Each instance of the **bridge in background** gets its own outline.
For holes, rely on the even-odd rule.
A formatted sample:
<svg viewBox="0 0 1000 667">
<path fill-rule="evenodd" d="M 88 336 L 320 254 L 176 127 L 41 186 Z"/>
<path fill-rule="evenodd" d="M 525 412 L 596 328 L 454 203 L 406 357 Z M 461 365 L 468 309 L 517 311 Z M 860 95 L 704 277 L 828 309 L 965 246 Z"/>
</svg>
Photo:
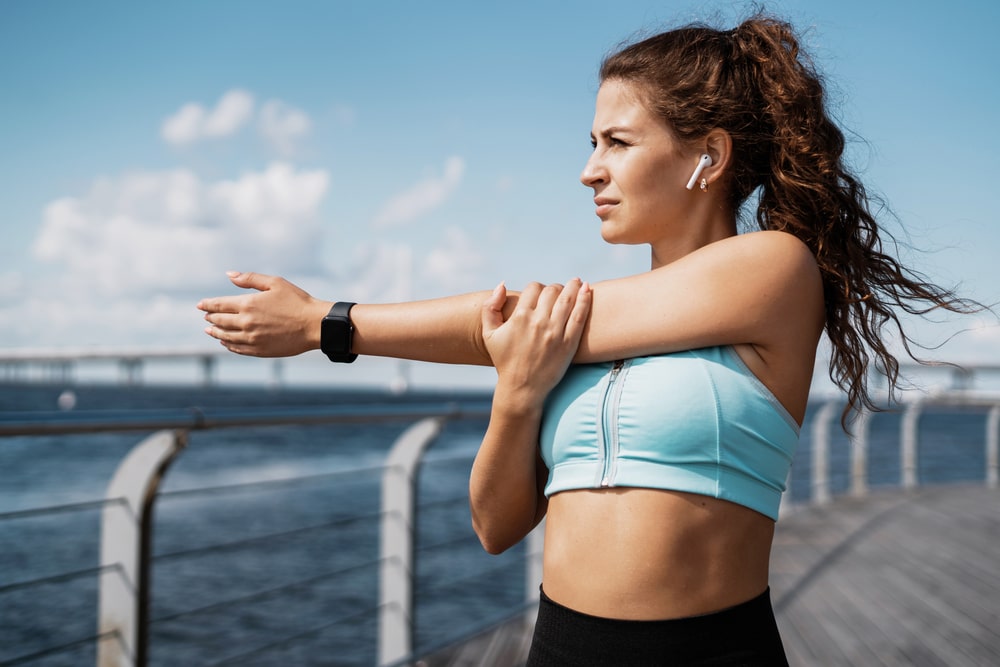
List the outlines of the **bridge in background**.
<svg viewBox="0 0 1000 667">
<path fill-rule="evenodd" d="M 34 381 L 64 383 L 74 383 L 78 365 L 85 362 L 110 363 L 118 366 L 119 381 L 127 385 L 142 385 L 144 364 L 151 361 L 179 362 L 192 361 L 199 370 L 201 385 L 208 386 L 214 385 L 217 362 L 224 352 L 190 348 L 67 348 L 53 349 L 33 349 L 29 348 L 0 351 L 0 382 Z"/>
<path fill-rule="evenodd" d="M 117 376 L 120 383 L 129 386 L 138 386 L 144 383 L 144 367 L 149 363 L 169 362 L 192 363 L 202 386 L 216 385 L 218 364 L 221 359 L 235 356 L 219 349 L 159 347 L 100 348 L 96 347 L 63 347 L 59 348 L 44 348 L 0 349 L 0 383 L 27 382 L 73 384 L 78 380 L 77 369 L 82 364 L 110 364 L 118 368 Z M 921 365 L 913 363 L 902 363 L 900 367 L 901 376 L 909 378 L 921 378 L 924 390 L 931 392 L 987 388 L 1000 390 L 1000 363 L 981 363 Z M 402 393 L 410 384 L 409 364 L 401 359 L 395 376 L 388 388 L 395 393 Z M 270 383 L 273 387 L 284 385 L 284 372 L 283 359 L 271 359 Z M 884 378 L 874 377 L 872 387 L 877 388 L 884 386 Z M 820 361 L 817 365 L 816 376 L 822 376 L 825 364 Z"/>
</svg>

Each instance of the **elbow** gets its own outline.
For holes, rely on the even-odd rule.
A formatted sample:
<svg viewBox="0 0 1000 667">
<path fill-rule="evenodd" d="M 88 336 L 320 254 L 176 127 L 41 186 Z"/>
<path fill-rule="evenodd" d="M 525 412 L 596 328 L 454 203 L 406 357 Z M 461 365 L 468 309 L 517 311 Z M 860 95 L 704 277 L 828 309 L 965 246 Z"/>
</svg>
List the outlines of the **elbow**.
<svg viewBox="0 0 1000 667">
<path fill-rule="evenodd" d="M 512 539 L 502 531 L 484 526 L 473 519 L 473 529 L 477 536 L 483 549 L 488 553 L 492 555 L 497 555 L 501 554 L 516 544 L 520 540 Z"/>
<path fill-rule="evenodd" d="M 500 543 L 494 543 L 481 539 L 480 542 L 486 552 L 491 555 L 496 556 L 501 554 L 509 548 L 509 545 L 504 545 Z"/>
</svg>

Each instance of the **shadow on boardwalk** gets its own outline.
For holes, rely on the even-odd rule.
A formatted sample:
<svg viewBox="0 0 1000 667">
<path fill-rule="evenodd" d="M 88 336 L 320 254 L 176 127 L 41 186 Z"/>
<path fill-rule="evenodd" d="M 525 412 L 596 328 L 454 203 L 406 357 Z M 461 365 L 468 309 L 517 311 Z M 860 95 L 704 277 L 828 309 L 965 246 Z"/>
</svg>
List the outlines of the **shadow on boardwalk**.
<svg viewBox="0 0 1000 667">
<path fill-rule="evenodd" d="M 1000 492 L 981 485 L 927 487 L 907 492 L 894 489 L 874 492 L 864 499 L 840 498 L 826 506 L 802 508 L 779 520 L 771 561 L 772 598 L 791 667 L 838 666 L 977 667 L 1000 664 Z M 531 625 L 515 620 L 499 629 L 421 662 L 428 667 L 516 666 L 524 662 Z"/>
</svg>

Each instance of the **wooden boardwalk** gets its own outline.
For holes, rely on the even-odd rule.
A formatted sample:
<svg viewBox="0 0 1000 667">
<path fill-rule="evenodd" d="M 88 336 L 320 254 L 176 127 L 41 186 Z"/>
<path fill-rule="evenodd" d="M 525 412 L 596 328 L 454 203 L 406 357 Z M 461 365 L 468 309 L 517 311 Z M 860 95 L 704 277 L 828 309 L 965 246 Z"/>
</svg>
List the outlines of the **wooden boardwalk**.
<svg viewBox="0 0 1000 667">
<path fill-rule="evenodd" d="M 825 506 L 802 508 L 782 517 L 777 528 L 771 562 L 772 599 L 790 663 L 793 667 L 884 666 L 930 667 L 1000 667 L 1000 491 L 980 485 L 950 485 L 906 491 L 896 490 L 875 491 L 863 499 L 840 498 Z M 514 667 L 523 663 L 531 627 L 523 622 L 514 622 L 453 649 L 431 656 L 420 664 L 430 667 Z"/>
</svg>

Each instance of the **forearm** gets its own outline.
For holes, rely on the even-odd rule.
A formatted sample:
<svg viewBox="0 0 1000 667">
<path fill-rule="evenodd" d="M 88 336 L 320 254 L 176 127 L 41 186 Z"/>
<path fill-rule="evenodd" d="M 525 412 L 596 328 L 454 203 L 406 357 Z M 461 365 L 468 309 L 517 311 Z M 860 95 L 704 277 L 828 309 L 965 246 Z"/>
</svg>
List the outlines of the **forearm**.
<svg viewBox="0 0 1000 667">
<path fill-rule="evenodd" d="M 483 343 L 481 315 L 482 305 L 491 293 L 484 291 L 451 297 L 397 304 L 357 304 L 350 312 L 355 329 L 352 351 L 359 354 L 454 364 L 493 365 Z M 513 307 L 514 298 L 505 308 L 506 313 Z"/>
<path fill-rule="evenodd" d="M 546 471 L 538 456 L 537 446 L 541 415 L 541 403 L 525 407 L 517 404 L 501 386 L 495 391 L 490 423 L 474 462 L 470 479 L 470 507 L 474 529 L 486 550 L 491 553 L 499 553 L 516 544 L 540 522 L 548 505 L 542 493 Z"/>
</svg>

